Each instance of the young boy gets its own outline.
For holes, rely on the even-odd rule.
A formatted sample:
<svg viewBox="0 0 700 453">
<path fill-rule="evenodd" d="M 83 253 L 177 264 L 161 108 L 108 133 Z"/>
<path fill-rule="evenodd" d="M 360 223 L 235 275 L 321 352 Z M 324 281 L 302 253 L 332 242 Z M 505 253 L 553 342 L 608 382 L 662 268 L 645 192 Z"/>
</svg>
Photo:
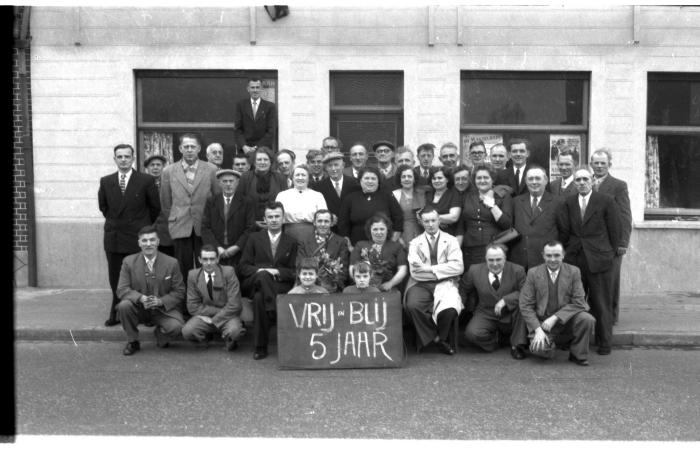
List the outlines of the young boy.
<svg viewBox="0 0 700 453">
<path fill-rule="evenodd" d="M 328 294 L 328 291 L 324 288 L 316 284 L 318 273 L 318 265 L 316 260 L 312 258 L 305 258 L 299 261 L 297 268 L 297 275 L 301 284 L 294 287 L 287 294 Z"/>
<path fill-rule="evenodd" d="M 368 293 L 376 293 L 381 292 L 379 289 L 373 286 L 369 286 L 371 275 L 371 268 L 369 263 L 365 262 L 359 262 L 353 266 L 353 278 L 355 282 L 355 285 L 347 286 L 343 291 L 343 293 L 353 294 Z"/>
</svg>

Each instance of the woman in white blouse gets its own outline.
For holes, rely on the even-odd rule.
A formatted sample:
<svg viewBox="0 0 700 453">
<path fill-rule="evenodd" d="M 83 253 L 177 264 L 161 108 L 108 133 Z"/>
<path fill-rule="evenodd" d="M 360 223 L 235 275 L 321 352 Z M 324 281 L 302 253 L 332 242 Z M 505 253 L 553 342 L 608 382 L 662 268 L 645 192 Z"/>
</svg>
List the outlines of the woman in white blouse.
<svg viewBox="0 0 700 453">
<path fill-rule="evenodd" d="M 307 165 L 301 164 L 294 168 L 292 178 L 294 187 L 281 192 L 277 195 L 276 200 L 282 203 L 285 209 L 284 226 L 284 232 L 299 240 L 314 231 L 313 223 L 314 213 L 320 209 L 328 209 L 323 194 L 308 188 L 308 184 L 310 175 L 310 171 Z"/>
</svg>

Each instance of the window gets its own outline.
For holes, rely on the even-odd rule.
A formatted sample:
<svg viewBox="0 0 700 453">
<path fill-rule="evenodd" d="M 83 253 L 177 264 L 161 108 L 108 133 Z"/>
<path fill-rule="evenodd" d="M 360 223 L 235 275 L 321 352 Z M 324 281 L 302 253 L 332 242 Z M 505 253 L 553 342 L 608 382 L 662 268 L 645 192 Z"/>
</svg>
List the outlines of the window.
<svg viewBox="0 0 700 453">
<path fill-rule="evenodd" d="M 343 142 L 346 157 L 351 144 L 358 141 L 364 142 L 368 148 L 369 155 L 368 164 L 376 164 L 376 158 L 371 149 L 371 144 L 381 140 L 388 140 L 400 147 L 403 143 L 403 72 L 374 72 L 332 71 L 330 75 L 330 135 L 337 137 Z"/>
<path fill-rule="evenodd" d="M 646 199 L 645 220 L 663 219 L 690 220 L 700 220 L 700 185 L 698 181 L 700 177 L 700 73 L 648 73 L 646 163 L 647 172 L 646 183 Z"/>
<path fill-rule="evenodd" d="M 579 162 L 586 162 L 587 151 L 589 73 L 579 72 L 524 72 L 462 71 L 461 82 L 461 146 L 462 162 L 469 163 L 468 147 L 471 142 L 480 139 L 485 143 L 488 151 L 493 144 L 501 143 L 507 144 L 511 138 L 525 138 L 531 142 L 529 162 L 537 164 L 549 170 L 550 178 L 558 176 L 556 160 L 559 151 L 569 150 Z"/>
<path fill-rule="evenodd" d="M 233 123 L 235 103 L 248 96 L 246 89 L 248 78 L 253 75 L 261 77 L 264 91 L 261 97 L 272 102 L 277 102 L 277 71 L 167 71 L 145 70 L 135 72 L 137 92 L 137 127 L 138 143 L 137 150 L 140 163 L 154 153 L 165 155 L 169 163 L 179 160 L 180 155 L 178 148 L 180 134 L 192 132 L 198 135 L 202 143 L 200 158 L 206 160 L 206 148 L 210 143 L 219 142 L 224 146 L 224 167 L 231 168 L 236 149 Z"/>
</svg>

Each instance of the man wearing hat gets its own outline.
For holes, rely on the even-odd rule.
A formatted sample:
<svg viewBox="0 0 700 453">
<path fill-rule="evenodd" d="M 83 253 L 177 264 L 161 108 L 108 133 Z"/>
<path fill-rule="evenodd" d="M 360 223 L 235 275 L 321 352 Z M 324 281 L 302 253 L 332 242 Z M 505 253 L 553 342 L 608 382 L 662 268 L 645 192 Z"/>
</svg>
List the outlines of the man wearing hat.
<svg viewBox="0 0 700 453">
<path fill-rule="evenodd" d="M 154 225 L 156 227 L 159 239 L 159 243 L 158 250 L 170 256 L 174 256 L 173 243 L 168 231 L 168 225 L 167 218 L 163 212 L 161 211 Z M 167 159 L 162 155 L 150 155 L 145 161 L 144 165 L 146 172 L 155 178 L 155 184 L 160 195 L 161 187 L 161 176 L 163 168 L 167 163 Z"/>
<path fill-rule="evenodd" d="M 359 182 L 354 178 L 350 176 L 344 175 L 344 155 L 336 150 L 327 154 L 323 159 L 326 172 L 329 177 L 322 180 L 312 188 L 323 195 L 329 210 L 338 217 L 339 214 L 341 202 L 348 194 L 360 190 Z"/>
<path fill-rule="evenodd" d="M 394 154 L 395 148 L 394 144 L 388 141 L 381 141 L 374 143 L 372 147 L 378 162 L 378 168 L 380 172 L 380 189 L 385 190 L 393 184 L 393 178 L 397 168 L 394 162 Z"/>
<path fill-rule="evenodd" d="M 241 251 L 245 245 L 249 234 L 255 227 L 255 210 L 251 200 L 236 191 L 241 174 L 237 171 L 232 169 L 220 169 L 216 174 L 222 193 L 209 198 L 205 205 L 202 220 L 201 236 L 204 244 L 210 244 L 217 248 L 220 265 L 237 267 Z"/>
</svg>

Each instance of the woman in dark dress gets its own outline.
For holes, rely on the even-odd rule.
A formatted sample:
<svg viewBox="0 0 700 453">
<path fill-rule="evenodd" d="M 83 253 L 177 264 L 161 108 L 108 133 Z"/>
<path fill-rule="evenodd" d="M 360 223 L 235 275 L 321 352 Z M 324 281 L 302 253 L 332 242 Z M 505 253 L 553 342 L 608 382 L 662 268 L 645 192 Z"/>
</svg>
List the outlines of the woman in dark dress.
<svg viewBox="0 0 700 453">
<path fill-rule="evenodd" d="M 440 223 L 440 229 L 452 235 L 455 235 L 456 225 L 459 219 L 461 212 L 461 197 L 459 193 L 454 190 L 453 185 L 452 172 L 441 167 L 439 168 L 431 169 L 429 173 L 431 186 L 426 192 L 425 197 L 426 205 L 431 205 L 435 207 L 439 215 Z"/>
<path fill-rule="evenodd" d="M 278 193 L 287 189 L 287 180 L 285 176 L 276 172 L 271 171 L 273 159 L 272 151 L 266 147 L 259 147 L 254 153 L 254 171 L 248 171 L 241 176 L 238 188 L 242 195 L 248 197 L 253 201 L 256 213 L 255 217 L 258 222 L 263 220 L 265 204 L 269 201 L 273 201 L 277 198 Z"/>
<path fill-rule="evenodd" d="M 338 234 L 349 239 L 353 246 L 359 241 L 369 239 L 365 230 L 365 222 L 375 213 L 384 213 L 395 227 L 391 240 L 398 241 L 403 229 L 403 214 L 400 206 L 391 193 L 379 190 L 379 172 L 376 168 L 368 167 L 361 172 L 359 182 L 362 189 L 346 196 L 341 203 L 338 221 Z"/>
<path fill-rule="evenodd" d="M 378 288 L 382 291 L 389 291 L 393 288 L 401 285 L 408 272 L 407 256 L 406 252 L 400 243 L 389 239 L 392 233 L 391 222 L 384 214 L 376 214 L 367 219 L 365 227 L 367 236 L 371 237 L 371 240 L 362 240 L 357 242 L 350 256 L 350 276 L 354 265 L 361 261 L 368 262 L 372 270 L 370 281 L 370 285 Z"/>
<path fill-rule="evenodd" d="M 472 181 L 477 191 L 467 191 L 465 198 L 461 215 L 457 227 L 457 238 L 461 243 L 462 247 L 465 272 L 473 264 L 483 263 L 485 258 L 485 248 L 492 240 L 494 236 L 512 226 L 513 202 L 511 195 L 501 196 L 493 191 L 493 184 L 495 177 L 495 172 L 488 166 L 475 167 Z"/>
</svg>

